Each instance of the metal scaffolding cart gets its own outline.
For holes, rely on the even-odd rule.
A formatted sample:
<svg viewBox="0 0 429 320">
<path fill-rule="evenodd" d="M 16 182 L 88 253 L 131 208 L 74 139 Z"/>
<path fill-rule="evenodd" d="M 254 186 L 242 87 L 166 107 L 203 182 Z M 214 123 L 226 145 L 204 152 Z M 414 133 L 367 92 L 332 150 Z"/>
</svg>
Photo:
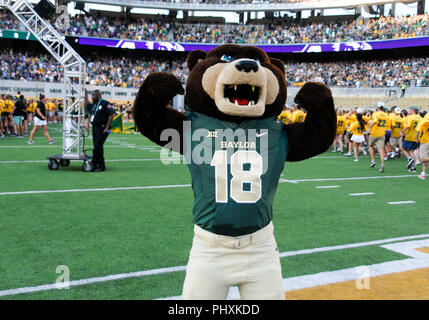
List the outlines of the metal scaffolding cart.
<svg viewBox="0 0 429 320">
<path fill-rule="evenodd" d="M 26 0 L 19 0 L 15 1 L 7 0 L 0 0 L 0 7 L 9 9 L 15 16 L 38 40 L 55 59 L 62 65 L 63 71 L 63 102 L 64 108 L 63 112 L 62 149 L 62 153 L 54 156 L 48 157 L 49 162 L 48 165 L 49 169 L 56 170 L 61 166 L 69 166 L 70 161 L 83 161 L 82 168 L 86 172 L 92 170 L 91 156 L 87 155 L 84 150 L 85 142 L 84 116 L 85 108 L 84 87 L 85 83 L 86 61 L 66 42 L 65 38 L 56 31 L 51 24 L 43 19 L 36 10 L 31 3 Z"/>
</svg>

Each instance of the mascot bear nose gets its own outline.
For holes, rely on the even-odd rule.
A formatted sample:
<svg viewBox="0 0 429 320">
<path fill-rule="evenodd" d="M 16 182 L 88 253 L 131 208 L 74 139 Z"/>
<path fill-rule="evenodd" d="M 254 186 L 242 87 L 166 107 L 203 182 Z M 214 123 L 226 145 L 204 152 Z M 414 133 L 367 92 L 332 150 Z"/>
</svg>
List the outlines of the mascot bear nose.
<svg viewBox="0 0 429 320">
<path fill-rule="evenodd" d="M 255 61 L 251 60 L 240 60 L 242 61 L 238 61 L 235 66 L 237 70 L 247 72 L 253 71 L 256 72 L 258 71 L 258 65 Z"/>
</svg>

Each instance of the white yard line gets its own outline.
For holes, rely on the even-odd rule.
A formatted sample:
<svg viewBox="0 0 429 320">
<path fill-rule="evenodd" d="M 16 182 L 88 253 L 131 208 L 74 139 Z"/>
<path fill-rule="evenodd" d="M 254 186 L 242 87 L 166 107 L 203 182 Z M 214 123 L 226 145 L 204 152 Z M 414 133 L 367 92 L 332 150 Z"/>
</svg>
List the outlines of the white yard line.
<svg viewBox="0 0 429 320">
<path fill-rule="evenodd" d="M 416 259 L 412 258 L 375 264 L 367 266 L 361 266 L 328 272 L 323 272 L 316 274 L 283 279 L 284 287 L 286 291 L 286 300 L 287 298 L 287 292 L 290 291 L 337 283 L 347 281 L 351 281 L 359 279 L 362 275 L 362 267 L 366 269 L 371 278 L 383 275 L 407 271 L 429 267 L 429 254 L 428 257 L 424 259 Z"/>
<path fill-rule="evenodd" d="M 298 182 L 294 180 L 283 179 L 281 178 L 280 177 L 279 182 L 283 183 L 287 183 L 298 184 Z"/>
<path fill-rule="evenodd" d="M 340 250 L 360 247 L 367 246 L 377 245 L 394 242 L 417 239 L 425 238 L 429 238 L 429 234 L 420 234 L 422 235 L 407 236 L 387 239 L 370 241 L 357 243 L 333 246 L 321 247 L 322 248 L 308 249 L 300 250 L 281 253 L 278 255 L 281 257 L 293 256 L 305 254 L 310 254 L 319 252 L 323 252 Z"/>
<path fill-rule="evenodd" d="M 7 146 L 0 146 L 0 148 L 14 148 L 12 149 L 19 148 L 62 148 L 62 145 L 60 144 L 52 145 L 27 145 Z M 108 145 L 104 145 L 104 148 L 137 148 L 141 147 L 143 148 L 148 146 L 140 146 L 120 145 L 110 145 L 106 144 Z"/>
<path fill-rule="evenodd" d="M 46 163 L 49 161 L 47 160 L 13 160 L 7 161 L 9 160 L 3 160 L 5 161 L 0 161 L 0 164 L 10 164 L 27 163 Z"/>
<path fill-rule="evenodd" d="M 0 196 L 11 195 L 37 194 L 56 193 L 82 192 L 106 191 L 111 191 L 134 190 L 155 189 L 176 188 L 190 187 L 192 184 L 184 184 L 182 185 L 169 185 L 149 186 L 127 187 L 103 188 L 78 189 L 53 190 L 43 190 L 29 191 L 7 192 L 0 192 Z"/>
<path fill-rule="evenodd" d="M 400 175 L 396 176 L 374 176 L 360 177 L 330 178 L 309 179 L 297 179 L 292 181 L 299 182 L 314 182 L 335 181 L 340 181 L 359 180 L 380 179 L 402 178 L 414 177 L 418 176 L 416 175 Z M 280 179 L 280 182 L 288 182 L 286 181 L 281 181 Z"/>
<path fill-rule="evenodd" d="M 51 135 L 49 136 L 52 138 L 61 139 L 63 138 L 61 134 L 61 136 Z M 46 137 L 42 136 L 38 136 L 40 137 L 33 137 L 33 141 L 35 139 L 42 139 L 47 140 Z M 28 141 L 28 136 L 25 137 L 20 139 L 23 139 L 25 142 L 26 138 Z M 91 138 L 84 138 L 87 139 L 93 139 Z"/>
<path fill-rule="evenodd" d="M 307 160 L 316 159 L 348 159 L 350 162 L 353 158 L 354 160 L 353 156 L 321 156 L 316 156 L 309 159 Z M 362 155 L 358 157 L 361 158 L 369 158 L 369 155 L 365 156 Z"/>
<path fill-rule="evenodd" d="M 399 201 L 395 202 L 388 202 L 388 204 L 394 205 L 409 204 L 413 204 L 417 202 L 414 201 Z"/>
<path fill-rule="evenodd" d="M 10 164 L 29 163 L 48 163 L 48 162 L 47 158 L 46 160 L 8 160 L 0 161 L 0 164 Z M 109 162 L 126 162 L 155 161 L 162 161 L 158 158 L 150 158 L 146 159 L 142 158 L 143 159 L 107 159 L 104 161 Z M 173 158 L 173 160 L 180 160 L 180 158 L 177 159 Z M 83 160 L 76 160 L 78 162 Z"/>
<path fill-rule="evenodd" d="M 348 195 L 350 196 L 362 196 L 373 195 L 376 193 L 371 192 L 368 192 L 364 193 L 352 193 Z"/>
<path fill-rule="evenodd" d="M 109 159 L 111 160 L 107 159 L 104 161 L 108 162 L 132 162 L 149 161 L 162 161 L 158 158 L 153 158 L 149 159 Z M 172 158 L 172 160 L 180 160 L 180 158 L 176 159 L 177 158 Z"/>
<path fill-rule="evenodd" d="M 122 187 L 97 188 L 81 189 L 50 190 L 35 190 L 27 191 L 5 192 L 0 192 L 0 196 L 14 195 L 35 194 L 58 193 L 76 192 L 109 191 L 133 190 L 150 189 L 176 188 L 189 187 L 192 185 L 190 184 L 181 184 L 179 185 L 170 185 L 148 186 Z M 340 181 L 355 180 L 362 180 L 362 177 L 352 177 L 350 178 L 332 178 L 314 179 L 310 179 L 290 180 L 280 179 L 280 182 L 287 182 L 291 183 L 302 182 L 327 181 L 335 181 L 342 180 Z M 389 178 L 396 178 L 415 177 L 411 175 L 407 175 L 405 176 L 386 176 L 366 177 L 366 179 Z"/>
<path fill-rule="evenodd" d="M 381 247 L 411 257 L 407 259 L 392 261 L 365 266 L 370 277 L 374 277 L 389 274 L 413 270 L 421 268 L 425 268 L 429 267 L 429 255 L 414 249 L 429 246 L 429 239 L 424 240 L 394 243 L 381 246 Z M 360 267 L 355 267 L 336 271 L 328 272 L 322 272 L 317 274 L 301 276 L 286 279 L 282 280 L 284 281 L 285 290 L 289 291 L 301 289 L 346 281 L 355 280 L 362 276 L 362 272 Z"/>
<path fill-rule="evenodd" d="M 317 186 L 314 188 L 319 189 L 329 189 L 336 188 L 340 188 L 340 186 L 334 185 L 330 186 Z"/>
<path fill-rule="evenodd" d="M 177 266 L 173 267 L 126 273 L 90 278 L 78 280 L 70 281 L 69 286 L 80 286 L 94 283 L 98 283 L 122 279 L 148 276 L 153 275 L 183 271 L 186 271 L 186 266 Z M 375 245 L 384 244 L 406 240 L 429 238 L 429 234 L 417 235 L 400 237 L 380 240 L 357 243 L 335 246 L 310 249 L 286 252 L 280 253 L 280 257 L 293 256 L 318 252 L 323 252 L 344 249 Z M 37 292 L 51 290 L 58 288 L 59 284 L 53 283 L 51 284 L 28 287 L 24 287 L 0 291 L 0 297 L 5 296 L 17 295 L 17 294 Z M 283 280 L 289 281 L 291 279 L 296 279 L 306 277 L 313 277 L 314 275 L 298 277 Z M 286 282 L 285 287 L 291 288 L 293 287 Z M 304 283 L 313 284 L 314 286 L 314 282 L 304 281 Z M 341 281 L 345 278 L 337 278 L 338 281 Z M 179 297 L 170 297 L 168 299 L 181 298 Z M 357 275 L 355 270 L 353 274 Z M 400 245 L 402 249 L 404 245 Z M 429 259 L 427 263 L 429 267 Z M 350 270 L 354 270 L 357 268 L 353 268 Z M 60 285 L 65 285 L 62 282 Z"/>
<path fill-rule="evenodd" d="M 177 267 L 171 267 L 167 268 L 155 269 L 144 271 L 135 272 L 104 276 L 72 281 L 69 282 L 70 287 L 73 286 L 78 286 L 109 281 L 121 279 L 140 277 L 181 271 L 186 271 L 186 266 L 179 266 Z M 0 296 L 7 296 L 33 292 L 44 291 L 55 289 L 59 287 L 59 285 L 64 285 L 64 283 L 43 285 L 31 287 L 26 287 L 1 291 L 0 292 Z"/>
<path fill-rule="evenodd" d="M 62 148 L 62 146 L 60 145 L 40 145 L 42 146 L 36 145 L 22 145 L 18 146 L 0 146 L 0 148 L 33 148 Z"/>
</svg>

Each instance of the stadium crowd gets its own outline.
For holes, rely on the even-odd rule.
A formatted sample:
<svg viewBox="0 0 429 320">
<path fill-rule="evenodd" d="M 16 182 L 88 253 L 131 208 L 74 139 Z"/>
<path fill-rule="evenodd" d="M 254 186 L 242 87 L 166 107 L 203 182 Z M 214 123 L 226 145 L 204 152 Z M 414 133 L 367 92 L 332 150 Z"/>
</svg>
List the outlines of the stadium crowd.
<svg viewBox="0 0 429 320">
<path fill-rule="evenodd" d="M 375 61 L 334 62 L 328 63 L 286 63 L 286 78 L 288 85 L 294 85 L 309 81 L 316 81 L 324 83 L 330 86 L 361 87 L 396 87 L 405 82 L 409 86 L 425 87 L 429 86 L 429 58 L 416 58 L 412 59 L 406 59 Z"/>
<path fill-rule="evenodd" d="M 153 59 L 132 59 L 98 58 L 95 60 L 91 60 L 87 62 L 87 72 L 86 83 L 93 85 L 104 85 L 120 87 L 129 87 L 138 88 L 146 77 L 152 72 L 166 72 L 174 74 L 182 83 L 186 83 L 187 77 L 186 65 L 185 61 L 179 60 L 168 61 Z"/>
<path fill-rule="evenodd" d="M 15 17 L 10 11 L 4 9 L 0 9 L 0 29 L 13 30 L 17 30 L 18 28 L 19 21 Z"/>
<path fill-rule="evenodd" d="M 193 24 L 153 19 L 132 17 L 128 20 L 121 17 L 108 17 L 100 15 L 85 14 L 71 17 L 69 26 L 59 29 L 63 34 L 71 36 L 84 36 L 140 40 L 203 43 L 231 43 L 254 44 L 283 44 L 306 43 L 312 42 L 323 43 L 369 40 L 381 40 L 425 36 L 429 35 L 429 14 L 403 17 L 384 17 L 369 19 L 367 23 L 352 21 L 338 21 L 327 23 L 318 22 L 299 24 L 288 19 L 275 19 L 268 25 L 258 24 L 220 24 L 198 23 Z M 0 29 L 18 29 L 17 20 L 9 13 L 5 11 L 0 11 Z M 60 24 L 55 23 L 55 18 L 51 18 L 51 22 L 57 29 Z"/>
<path fill-rule="evenodd" d="M 4 48 L 0 54 L 0 79 L 32 81 L 58 82 L 62 80 L 62 70 L 59 64 L 55 61 L 53 57 L 47 53 L 38 55 L 28 53 Z"/>
<path fill-rule="evenodd" d="M 424 36 L 429 35 L 429 26 L 428 28 L 429 15 L 422 15 L 418 16 L 394 18 L 390 17 L 384 17 L 369 20 L 368 24 L 361 24 L 357 22 L 337 21 L 334 23 L 312 23 L 301 25 L 291 21 L 278 20 L 268 25 L 227 25 L 181 24 L 175 24 L 172 29 L 173 37 L 168 39 L 159 34 L 159 38 L 179 42 L 224 43 L 263 44 L 284 44 L 307 43 L 326 43 L 367 40 L 381 40 Z M 139 40 L 144 38 L 137 36 Z"/>
<path fill-rule="evenodd" d="M 408 86 L 429 87 L 429 58 L 415 58 L 413 59 L 404 59 L 377 61 L 365 61 L 322 63 L 307 63 L 285 62 L 286 73 L 285 77 L 289 86 L 297 86 L 308 81 L 316 81 L 324 83 L 330 86 L 355 87 L 398 87 L 404 83 Z M 132 59 L 128 58 L 102 57 L 93 55 L 87 58 L 87 72 L 86 83 L 92 85 L 102 85 L 120 87 L 139 87 L 149 73 L 162 71 L 174 74 L 185 85 L 188 73 L 185 60 L 165 60 L 153 58 L 149 59 L 143 58 Z M 54 59 L 47 54 L 37 54 L 7 49 L 0 52 L 0 79 L 27 81 L 34 81 L 57 82 L 62 80 L 62 68 Z"/>
</svg>

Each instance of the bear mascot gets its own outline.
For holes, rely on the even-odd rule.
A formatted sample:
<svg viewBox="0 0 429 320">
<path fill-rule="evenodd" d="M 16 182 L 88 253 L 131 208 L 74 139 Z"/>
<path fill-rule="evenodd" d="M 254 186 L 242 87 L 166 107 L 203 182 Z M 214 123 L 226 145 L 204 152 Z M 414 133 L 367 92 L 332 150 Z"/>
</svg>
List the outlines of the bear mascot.
<svg viewBox="0 0 429 320">
<path fill-rule="evenodd" d="M 284 299 L 285 295 L 278 251 L 273 232 L 273 199 L 285 161 L 301 161 L 325 152 L 332 144 L 336 133 L 336 117 L 331 91 L 322 83 L 308 82 L 299 91 L 294 100 L 296 104 L 307 111 L 305 122 L 286 125 L 277 119 L 285 105 L 287 96 L 284 64 L 280 59 L 271 58 L 259 47 L 227 44 L 216 47 L 209 52 L 197 50 L 188 53 L 187 64 L 190 72 L 186 86 L 186 112 L 179 112 L 168 106 L 173 97 L 184 92 L 181 82 L 172 74 L 157 72 L 150 74 L 141 85 L 133 105 L 133 115 L 138 129 L 143 135 L 164 148 L 178 152 L 183 155 L 192 177 L 194 237 L 187 267 L 182 299 L 226 299 L 230 286 L 237 285 L 242 299 Z"/>
</svg>

